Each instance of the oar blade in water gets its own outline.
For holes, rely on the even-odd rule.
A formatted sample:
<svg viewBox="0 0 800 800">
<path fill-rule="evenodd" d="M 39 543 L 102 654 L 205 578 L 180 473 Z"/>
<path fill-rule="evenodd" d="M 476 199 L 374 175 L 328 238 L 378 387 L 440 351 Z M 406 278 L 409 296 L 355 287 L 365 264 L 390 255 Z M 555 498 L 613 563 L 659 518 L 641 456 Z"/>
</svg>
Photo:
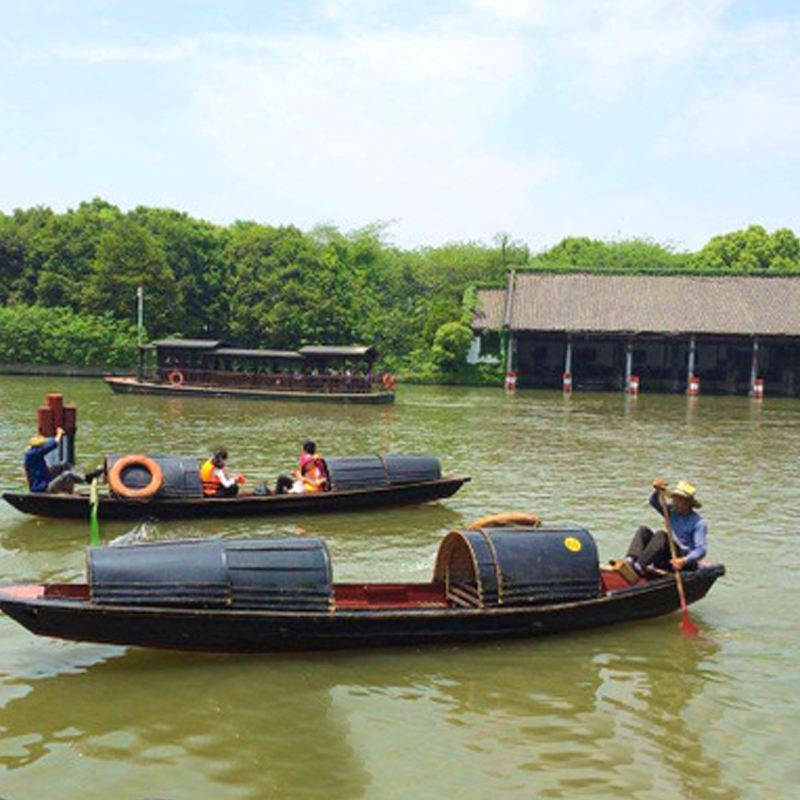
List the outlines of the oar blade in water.
<svg viewBox="0 0 800 800">
<path fill-rule="evenodd" d="M 689 618 L 688 610 L 684 609 L 682 613 L 682 619 L 679 628 L 681 634 L 690 637 L 696 637 L 700 635 L 700 631 Z"/>
</svg>

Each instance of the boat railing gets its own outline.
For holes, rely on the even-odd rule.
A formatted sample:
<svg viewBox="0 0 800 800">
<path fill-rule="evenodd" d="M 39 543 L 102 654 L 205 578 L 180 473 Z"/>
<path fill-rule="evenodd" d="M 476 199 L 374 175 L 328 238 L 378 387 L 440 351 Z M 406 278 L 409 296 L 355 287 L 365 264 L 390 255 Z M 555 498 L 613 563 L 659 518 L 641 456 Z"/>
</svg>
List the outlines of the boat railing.
<svg viewBox="0 0 800 800">
<path fill-rule="evenodd" d="M 316 375 L 289 373 L 271 373 L 210 370 L 178 367 L 162 367 L 157 370 L 157 378 L 159 382 L 166 383 L 216 387 L 249 388 L 279 391 L 301 391 L 319 393 L 371 393 L 373 386 L 380 390 L 382 384 L 371 375 L 320 374 Z"/>
</svg>

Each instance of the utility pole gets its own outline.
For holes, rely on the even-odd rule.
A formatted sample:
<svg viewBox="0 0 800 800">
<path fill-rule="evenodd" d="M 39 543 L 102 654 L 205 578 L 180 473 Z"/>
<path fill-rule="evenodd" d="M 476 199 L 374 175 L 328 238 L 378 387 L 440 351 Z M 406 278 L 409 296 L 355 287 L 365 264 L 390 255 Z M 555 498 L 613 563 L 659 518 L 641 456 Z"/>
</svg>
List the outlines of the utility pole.
<svg viewBox="0 0 800 800">
<path fill-rule="evenodd" d="M 137 289 L 137 340 L 138 362 L 137 377 L 140 381 L 144 379 L 144 351 L 143 347 L 144 343 L 144 298 L 143 287 L 140 285 Z"/>
</svg>

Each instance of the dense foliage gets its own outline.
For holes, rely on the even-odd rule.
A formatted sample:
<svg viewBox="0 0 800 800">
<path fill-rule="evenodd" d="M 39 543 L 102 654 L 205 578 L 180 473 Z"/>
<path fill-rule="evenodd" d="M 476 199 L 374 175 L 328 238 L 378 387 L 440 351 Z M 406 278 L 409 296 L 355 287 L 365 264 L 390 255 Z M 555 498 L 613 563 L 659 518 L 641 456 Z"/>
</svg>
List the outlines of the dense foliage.
<svg viewBox="0 0 800 800">
<path fill-rule="evenodd" d="M 405 251 L 387 242 L 385 226 L 375 225 L 346 234 L 329 225 L 307 231 L 240 221 L 224 228 L 170 209 L 138 208 L 127 213 L 98 198 L 60 215 L 43 206 L 0 215 L 0 340 L 0 361 L 133 365 L 136 286 L 145 287 L 147 337 L 170 335 L 223 338 L 242 346 L 298 347 L 305 344 L 366 342 L 376 345 L 387 368 L 430 378 L 447 374 L 481 381 L 487 368 L 465 375 L 463 362 L 476 285 L 503 285 L 508 267 L 555 270 L 572 269 L 672 272 L 685 271 L 780 274 L 800 272 L 800 240 L 787 228 L 770 233 L 760 226 L 715 237 L 695 254 L 646 240 L 604 241 L 571 237 L 532 257 L 527 246 L 500 233 L 491 244 L 468 242 Z"/>
<path fill-rule="evenodd" d="M 56 307 L 48 308 L 38 305 L 0 307 L 0 363 L 15 364 L 67 364 L 75 366 L 105 365 L 110 367 L 129 366 L 135 363 L 137 342 L 135 328 L 131 323 L 117 320 L 108 315 L 79 314 L 68 308 Z"/>
</svg>

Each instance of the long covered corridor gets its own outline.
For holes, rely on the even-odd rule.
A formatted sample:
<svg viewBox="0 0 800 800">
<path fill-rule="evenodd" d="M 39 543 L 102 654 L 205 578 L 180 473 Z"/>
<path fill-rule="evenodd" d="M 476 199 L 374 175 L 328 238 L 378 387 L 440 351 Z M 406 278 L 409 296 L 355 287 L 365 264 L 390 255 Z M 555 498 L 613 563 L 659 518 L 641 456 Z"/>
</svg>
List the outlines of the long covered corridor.
<svg viewBox="0 0 800 800">
<path fill-rule="evenodd" d="M 507 344 L 502 356 L 508 372 L 520 387 L 558 388 L 564 386 L 574 390 L 639 390 L 643 392 L 689 392 L 797 396 L 800 391 L 800 278 L 672 277 L 531 273 L 511 274 L 506 290 L 481 290 L 473 327 L 480 340 L 493 331 L 502 331 Z"/>
</svg>

